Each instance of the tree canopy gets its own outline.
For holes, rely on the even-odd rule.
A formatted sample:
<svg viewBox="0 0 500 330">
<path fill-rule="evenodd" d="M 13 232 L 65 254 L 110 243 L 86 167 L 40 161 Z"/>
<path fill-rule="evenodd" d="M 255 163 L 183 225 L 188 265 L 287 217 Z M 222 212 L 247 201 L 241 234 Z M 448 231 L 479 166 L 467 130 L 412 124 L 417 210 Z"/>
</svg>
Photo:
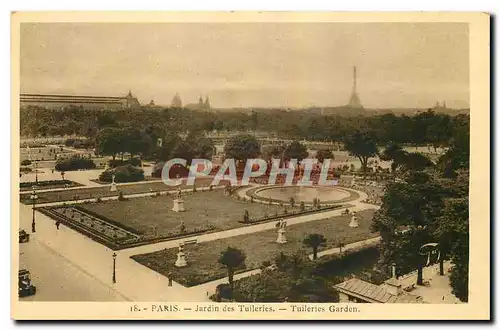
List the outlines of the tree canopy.
<svg viewBox="0 0 500 330">
<path fill-rule="evenodd" d="M 317 254 L 319 247 L 325 246 L 326 244 L 326 239 L 323 235 L 314 233 L 316 234 L 310 234 L 304 238 L 303 243 L 305 245 L 312 248 L 313 252 L 313 259 L 317 259 Z"/>
<path fill-rule="evenodd" d="M 371 137 L 365 133 L 357 132 L 348 136 L 344 141 L 344 147 L 351 155 L 355 156 L 360 160 L 363 171 L 366 171 L 369 159 L 377 154 L 377 147 L 375 142 Z"/>
<path fill-rule="evenodd" d="M 225 144 L 224 150 L 226 157 L 241 161 L 245 161 L 249 159 L 255 158 L 260 155 L 260 144 L 254 135 L 242 134 L 233 137 Z"/>
<path fill-rule="evenodd" d="M 293 141 L 287 146 L 286 147 L 283 153 L 284 160 L 286 160 L 297 159 L 299 162 L 304 159 L 308 157 L 308 152 L 306 146 L 297 141 Z"/>
<path fill-rule="evenodd" d="M 228 273 L 228 280 L 230 285 L 233 290 L 234 288 L 234 276 L 235 270 L 241 267 L 244 267 L 245 259 L 246 261 L 246 256 L 243 251 L 236 248 L 231 247 L 227 247 L 227 249 L 222 252 L 218 260 L 220 264 L 226 266 Z"/>
</svg>

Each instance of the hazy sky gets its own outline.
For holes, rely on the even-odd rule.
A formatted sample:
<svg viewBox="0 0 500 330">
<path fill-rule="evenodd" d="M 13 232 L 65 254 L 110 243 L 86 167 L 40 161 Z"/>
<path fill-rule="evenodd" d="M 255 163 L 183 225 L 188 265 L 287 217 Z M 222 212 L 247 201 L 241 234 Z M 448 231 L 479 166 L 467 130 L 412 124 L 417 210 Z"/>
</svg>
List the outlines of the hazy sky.
<svg viewBox="0 0 500 330">
<path fill-rule="evenodd" d="M 430 107 L 438 100 L 446 100 L 449 107 L 469 107 L 469 53 L 467 24 L 449 23 L 181 23 L 85 23 L 29 24 L 23 23 L 21 27 L 21 93 L 55 93 L 112 96 L 125 94 L 130 88 L 142 104 L 154 99 L 157 104 L 169 105 L 174 94 L 178 91 L 184 104 L 197 102 L 199 95 L 209 95 L 213 107 L 254 106 L 272 106 L 295 107 L 317 105 L 343 105 L 348 102 L 352 84 L 352 65 L 358 65 L 358 91 L 364 107 Z"/>
</svg>

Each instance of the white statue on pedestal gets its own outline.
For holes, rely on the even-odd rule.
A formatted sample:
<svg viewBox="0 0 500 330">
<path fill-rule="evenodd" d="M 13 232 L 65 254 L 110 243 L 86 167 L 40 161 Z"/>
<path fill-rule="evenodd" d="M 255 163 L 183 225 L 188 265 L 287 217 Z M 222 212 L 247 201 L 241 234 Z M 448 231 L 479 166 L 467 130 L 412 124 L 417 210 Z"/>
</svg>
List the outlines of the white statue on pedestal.
<svg viewBox="0 0 500 330">
<path fill-rule="evenodd" d="M 179 251 L 177 254 L 177 260 L 176 260 L 174 265 L 177 267 L 186 267 L 187 265 L 186 257 L 184 252 L 183 251 L 183 244 L 179 245 Z"/>
<path fill-rule="evenodd" d="M 115 182 L 115 175 L 113 172 L 112 177 L 112 181 L 110 189 L 110 191 L 114 192 L 117 191 L 117 186 Z"/>
<path fill-rule="evenodd" d="M 278 230 L 278 236 L 276 242 L 279 244 L 283 244 L 287 243 L 287 240 L 285 235 L 286 229 L 286 222 L 282 220 L 280 220 L 278 224 L 279 229 Z"/>
<path fill-rule="evenodd" d="M 355 212 L 353 212 L 353 214 L 351 218 L 351 220 L 349 224 L 349 227 L 354 228 L 359 227 L 359 225 L 357 217 Z"/>
<path fill-rule="evenodd" d="M 181 188 L 179 188 L 176 196 L 173 201 L 173 206 L 172 210 L 175 212 L 184 212 L 185 210 L 184 206 L 184 202 L 182 198 L 182 195 Z"/>
</svg>

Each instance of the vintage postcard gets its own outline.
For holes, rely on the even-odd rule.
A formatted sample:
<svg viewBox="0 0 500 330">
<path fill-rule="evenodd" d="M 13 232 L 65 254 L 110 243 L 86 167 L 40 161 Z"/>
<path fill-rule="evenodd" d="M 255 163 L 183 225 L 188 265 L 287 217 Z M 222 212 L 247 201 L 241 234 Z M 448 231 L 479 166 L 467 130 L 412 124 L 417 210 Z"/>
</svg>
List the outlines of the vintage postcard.
<svg viewBox="0 0 500 330">
<path fill-rule="evenodd" d="M 490 155 L 489 14 L 480 13 L 189 12 L 17 12 L 12 14 L 12 215 L 11 315 L 15 320 L 68 319 L 243 320 L 486 320 L 490 318 Z"/>
</svg>

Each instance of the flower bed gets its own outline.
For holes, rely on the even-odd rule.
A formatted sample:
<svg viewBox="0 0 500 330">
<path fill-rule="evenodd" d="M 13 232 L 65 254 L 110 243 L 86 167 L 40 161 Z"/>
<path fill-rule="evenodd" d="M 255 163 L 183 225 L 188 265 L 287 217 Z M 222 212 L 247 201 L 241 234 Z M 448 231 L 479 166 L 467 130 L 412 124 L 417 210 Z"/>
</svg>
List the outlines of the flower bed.
<svg viewBox="0 0 500 330">
<path fill-rule="evenodd" d="M 32 190 L 32 186 L 37 186 L 37 189 L 55 189 L 69 187 L 74 187 L 83 186 L 83 185 L 73 181 L 67 180 L 46 180 L 48 181 L 29 182 L 24 182 L 20 183 L 20 191 L 27 191 Z"/>
<path fill-rule="evenodd" d="M 62 206 L 64 207 L 44 207 L 38 208 L 38 210 L 56 221 L 60 221 L 69 227 L 102 244 L 114 250 L 118 250 L 128 248 L 184 237 L 188 237 L 213 230 L 215 226 L 202 226 L 190 228 L 184 230 L 178 229 L 159 235 L 138 232 L 136 229 L 125 226 L 121 223 L 88 211 L 83 208 L 78 206 L 74 207 Z"/>
</svg>

